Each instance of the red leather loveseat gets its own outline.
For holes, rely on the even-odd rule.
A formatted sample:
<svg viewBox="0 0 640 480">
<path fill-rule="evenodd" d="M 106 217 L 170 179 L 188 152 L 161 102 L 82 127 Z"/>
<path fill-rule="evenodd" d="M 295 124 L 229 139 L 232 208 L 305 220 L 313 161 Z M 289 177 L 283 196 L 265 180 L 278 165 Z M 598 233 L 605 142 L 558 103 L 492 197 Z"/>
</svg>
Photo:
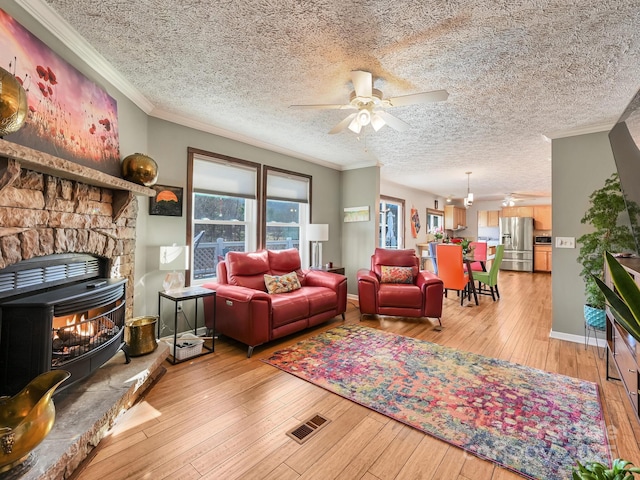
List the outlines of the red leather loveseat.
<svg viewBox="0 0 640 480">
<path fill-rule="evenodd" d="M 228 252 L 224 261 L 219 262 L 217 269 L 217 282 L 204 283 L 204 287 L 216 290 L 216 332 L 248 345 L 248 358 L 252 354 L 254 347 L 270 341 L 319 324 L 341 314 L 344 320 L 347 295 L 347 278 L 341 275 L 315 270 L 302 270 L 299 253 L 295 248 L 277 251 L 265 250 L 254 252 Z M 204 312 L 207 326 L 212 326 L 213 298 L 205 298 Z M 268 293 L 265 274 L 272 291 L 284 291 L 281 293 Z"/>
<path fill-rule="evenodd" d="M 441 326 L 440 318 L 442 314 L 443 296 L 443 281 L 430 271 L 419 271 L 420 259 L 415 255 L 415 251 L 410 249 L 402 250 L 396 250 L 376 248 L 375 253 L 371 257 L 371 269 L 360 269 L 357 273 L 358 295 L 361 314 L 367 314 L 412 317 L 426 317 L 437 318 Z"/>
</svg>

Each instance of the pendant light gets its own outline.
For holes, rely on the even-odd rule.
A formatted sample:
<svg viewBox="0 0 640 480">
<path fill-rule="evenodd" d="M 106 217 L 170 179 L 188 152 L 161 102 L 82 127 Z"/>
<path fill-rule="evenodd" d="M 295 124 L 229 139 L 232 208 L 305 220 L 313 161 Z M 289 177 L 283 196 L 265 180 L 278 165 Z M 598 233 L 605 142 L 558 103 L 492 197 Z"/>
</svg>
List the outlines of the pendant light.
<svg viewBox="0 0 640 480">
<path fill-rule="evenodd" d="M 468 184 L 467 195 L 465 199 L 464 200 L 464 206 L 468 208 L 469 207 L 473 204 L 474 195 L 470 191 L 470 176 L 472 172 L 465 172 L 468 177 Z"/>
</svg>

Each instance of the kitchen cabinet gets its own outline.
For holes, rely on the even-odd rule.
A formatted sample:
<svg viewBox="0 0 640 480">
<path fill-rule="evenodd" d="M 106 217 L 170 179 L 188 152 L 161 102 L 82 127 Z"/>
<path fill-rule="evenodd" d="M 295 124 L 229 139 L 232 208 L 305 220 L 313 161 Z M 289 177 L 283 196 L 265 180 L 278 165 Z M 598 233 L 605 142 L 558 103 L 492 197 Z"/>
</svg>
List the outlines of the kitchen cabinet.
<svg viewBox="0 0 640 480">
<path fill-rule="evenodd" d="M 445 205 L 444 228 L 450 230 L 457 229 L 459 226 L 466 227 L 466 209 L 461 207 L 450 205 Z"/>
<path fill-rule="evenodd" d="M 539 205 L 533 207 L 534 228 L 536 230 L 552 230 L 552 210 L 551 205 Z"/>
<path fill-rule="evenodd" d="M 490 211 L 478 211 L 478 227 L 499 227 L 499 221 L 500 211 L 496 210 Z"/>
<path fill-rule="evenodd" d="M 552 247 L 545 245 L 534 245 L 534 271 L 547 272 L 551 272 L 552 268 Z"/>
<path fill-rule="evenodd" d="M 503 207 L 501 211 L 501 217 L 533 217 L 533 206 L 515 206 L 513 207 Z"/>
</svg>

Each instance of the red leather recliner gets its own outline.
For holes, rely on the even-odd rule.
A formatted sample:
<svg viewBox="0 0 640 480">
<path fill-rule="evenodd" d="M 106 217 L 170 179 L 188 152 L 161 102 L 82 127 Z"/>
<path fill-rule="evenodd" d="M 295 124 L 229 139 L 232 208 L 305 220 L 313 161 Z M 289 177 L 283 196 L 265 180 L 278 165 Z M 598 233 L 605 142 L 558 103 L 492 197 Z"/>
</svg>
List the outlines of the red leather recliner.
<svg viewBox="0 0 640 480">
<path fill-rule="evenodd" d="M 360 310 L 362 314 L 369 314 L 412 317 L 428 317 L 437 318 L 440 325 L 443 301 L 443 281 L 430 271 L 419 271 L 420 259 L 415 255 L 415 251 L 410 249 L 402 250 L 394 250 L 377 248 L 371 258 L 371 270 L 361 269 L 357 272 L 358 292 Z M 387 279 L 383 278 L 383 267 L 408 267 L 412 268 L 411 283 L 384 283 Z"/>
<path fill-rule="evenodd" d="M 248 345 L 248 358 L 256 346 L 324 322 L 341 314 L 344 320 L 347 295 L 347 280 L 345 276 L 317 270 L 302 270 L 299 252 L 295 248 L 277 251 L 267 250 L 252 252 L 228 252 L 225 261 L 218 262 L 216 282 L 204 283 L 204 287 L 216 290 L 215 328 L 217 332 Z M 302 288 L 284 293 L 268 294 L 265 285 L 264 275 L 284 275 L 294 271 L 297 275 Z M 204 300 L 205 323 L 209 329 L 213 327 L 213 298 L 207 296 Z"/>
</svg>

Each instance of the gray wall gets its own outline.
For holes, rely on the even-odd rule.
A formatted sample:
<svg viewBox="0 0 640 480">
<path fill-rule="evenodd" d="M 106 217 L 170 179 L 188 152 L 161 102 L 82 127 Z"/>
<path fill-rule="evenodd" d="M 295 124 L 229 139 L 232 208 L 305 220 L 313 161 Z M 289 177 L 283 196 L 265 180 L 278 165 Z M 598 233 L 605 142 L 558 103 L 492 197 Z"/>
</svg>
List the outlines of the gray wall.
<svg viewBox="0 0 640 480">
<path fill-rule="evenodd" d="M 616 169 L 608 138 L 608 131 L 552 140 L 553 236 L 577 237 L 592 230 L 589 226 L 579 223 L 589 206 L 588 196 L 595 190 L 603 186 L 605 181 Z M 583 306 L 585 301 L 584 284 L 579 274 L 581 269 L 576 260 L 579 251 L 579 247 L 576 241 L 576 249 L 561 249 L 553 247 L 552 293 L 553 297 L 553 314 L 552 337 L 576 341 L 581 341 L 584 331 Z"/>
<path fill-rule="evenodd" d="M 370 268 L 370 258 L 377 244 L 377 235 L 379 224 L 380 167 L 369 167 L 342 172 L 341 184 L 342 200 L 341 213 L 343 208 L 369 206 L 370 216 L 369 222 L 353 222 L 343 223 L 342 230 L 342 259 L 348 281 L 348 293 L 357 295 L 357 282 L 356 278 L 357 270 L 361 268 Z"/>
<path fill-rule="evenodd" d="M 176 186 L 186 188 L 187 178 L 187 148 L 191 147 L 311 175 L 313 179 L 312 189 L 312 209 L 311 216 L 313 223 L 329 223 L 329 241 L 323 243 L 323 259 L 325 263 L 331 261 L 340 266 L 342 260 L 340 201 L 340 180 L 341 172 L 291 157 L 266 150 L 236 141 L 155 118 L 148 117 L 149 143 L 148 154 L 158 163 L 159 169 L 158 184 Z M 157 311 L 157 292 L 162 289 L 162 282 L 165 272 L 158 271 L 158 253 L 160 245 L 185 244 L 187 219 L 185 203 L 182 217 L 148 216 L 147 199 L 143 199 L 141 205 L 139 217 L 146 217 L 146 229 L 138 232 L 138 249 L 143 249 L 146 256 L 145 279 L 144 283 L 145 297 L 142 303 L 135 304 L 136 309 L 147 314 Z"/>
</svg>

